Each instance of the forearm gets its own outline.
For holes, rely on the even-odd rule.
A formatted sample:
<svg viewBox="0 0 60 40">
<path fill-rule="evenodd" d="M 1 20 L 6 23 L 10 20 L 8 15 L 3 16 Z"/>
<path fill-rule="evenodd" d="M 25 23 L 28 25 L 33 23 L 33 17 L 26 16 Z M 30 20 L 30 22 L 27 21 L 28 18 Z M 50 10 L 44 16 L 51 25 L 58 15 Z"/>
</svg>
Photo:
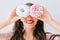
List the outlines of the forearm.
<svg viewBox="0 0 60 40">
<path fill-rule="evenodd" d="M 48 23 L 60 32 L 60 23 L 59 23 L 54 20 L 53 20 L 49 22 Z"/>
<path fill-rule="evenodd" d="M 10 19 L 5 20 L 4 22 L 0 23 L 0 29 L 1 29 L 10 24 L 10 22 L 11 24 Z"/>
<path fill-rule="evenodd" d="M 0 29 L 1 29 L 10 24 L 14 22 L 20 18 L 16 17 L 18 16 L 16 13 L 16 8 L 14 8 L 8 18 L 8 19 L 1 23 L 0 24 Z"/>
<path fill-rule="evenodd" d="M 20 19 L 20 18 L 16 16 L 11 19 L 8 19 L 0 24 L 0 29 L 1 29 L 10 24 L 13 23 L 19 19 Z"/>
</svg>

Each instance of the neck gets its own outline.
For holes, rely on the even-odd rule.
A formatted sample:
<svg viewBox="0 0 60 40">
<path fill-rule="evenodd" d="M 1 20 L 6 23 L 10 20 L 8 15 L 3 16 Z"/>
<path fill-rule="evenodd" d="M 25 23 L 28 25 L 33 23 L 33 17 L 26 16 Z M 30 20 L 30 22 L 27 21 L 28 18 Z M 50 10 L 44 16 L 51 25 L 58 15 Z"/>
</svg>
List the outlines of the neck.
<svg viewBox="0 0 60 40">
<path fill-rule="evenodd" d="M 29 40 L 33 39 L 33 31 L 35 30 L 31 29 L 27 29 L 26 31 L 25 29 L 24 38 L 25 39 L 27 40 L 28 38 Z"/>
<path fill-rule="evenodd" d="M 33 31 L 34 33 L 34 28 L 30 29 L 25 30 L 24 37 L 25 40 L 29 40 L 27 39 L 32 40 L 34 39 Z"/>
<path fill-rule="evenodd" d="M 29 34 L 30 36 L 33 35 L 34 29 L 33 28 L 31 29 L 27 29 L 26 28 L 25 33 L 28 37 Z"/>
</svg>

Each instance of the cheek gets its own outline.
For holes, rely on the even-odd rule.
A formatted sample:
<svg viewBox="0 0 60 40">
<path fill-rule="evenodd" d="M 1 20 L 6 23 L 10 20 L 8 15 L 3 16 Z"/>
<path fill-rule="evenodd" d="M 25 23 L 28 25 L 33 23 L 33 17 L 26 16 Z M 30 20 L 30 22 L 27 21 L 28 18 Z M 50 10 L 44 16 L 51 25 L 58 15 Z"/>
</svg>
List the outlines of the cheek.
<svg viewBox="0 0 60 40">
<path fill-rule="evenodd" d="M 38 19 L 34 18 L 35 25 L 37 23 Z"/>
<path fill-rule="evenodd" d="M 24 20 L 22 17 L 21 19 L 22 23 Z"/>
<path fill-rule="evenodd" d="M 20 19 L 22 20 L 20 21 L 25 22 L 26 19 L 22 18 Z"/>
<path fill-rule="evenodd" d="M 33 19 L 35 22 L 39 20 L 37 18 L 33 18 Z"/>
</svg>

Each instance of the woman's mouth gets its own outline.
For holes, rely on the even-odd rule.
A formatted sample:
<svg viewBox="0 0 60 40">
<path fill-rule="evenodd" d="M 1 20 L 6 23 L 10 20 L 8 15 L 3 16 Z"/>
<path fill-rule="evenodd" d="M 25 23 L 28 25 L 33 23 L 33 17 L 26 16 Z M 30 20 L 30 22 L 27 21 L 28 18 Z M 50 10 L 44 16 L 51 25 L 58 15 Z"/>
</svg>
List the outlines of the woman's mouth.
<svg viewBox="0 0 60 40">
<path fill-rule="evenodd" d="M 27 22 L 25 23 L 31 24 L 35 21 L 31 20 L 27 20 Z"/>
</svg>

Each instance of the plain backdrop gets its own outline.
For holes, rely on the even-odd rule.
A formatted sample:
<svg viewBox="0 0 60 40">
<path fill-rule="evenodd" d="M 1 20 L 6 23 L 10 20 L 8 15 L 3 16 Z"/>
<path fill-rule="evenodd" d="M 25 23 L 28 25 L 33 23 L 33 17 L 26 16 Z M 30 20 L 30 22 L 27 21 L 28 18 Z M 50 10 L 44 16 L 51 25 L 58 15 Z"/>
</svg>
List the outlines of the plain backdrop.
<svg viewBox="0 0 60 40">
<path fill-rule="evenodd" d="M 1 23 L 7 19 L 8 19 L 9 14 L 10 14 L 14 7 L 15 9 L 16 5 L 20 4 L 24 4 L 28 2 L 31 2 L 35 4 L 39 4 L 45 7 L 50 13 L 53 19 L 60 23 L 60 0 L 0 0 L 0 23 Z M 59 32 L 51 26 L 49 24 L 45 23 L 44 26 L 45 26 L 45 30 L 46 32 L 50 32 L 55 34 L 58 33 L 59 35 Z M 15 23 L 13 23 L 0 30 L 0 33 L 6 33 L 12 31 L 13 27 L 13 24 Z"/>
</svg>

